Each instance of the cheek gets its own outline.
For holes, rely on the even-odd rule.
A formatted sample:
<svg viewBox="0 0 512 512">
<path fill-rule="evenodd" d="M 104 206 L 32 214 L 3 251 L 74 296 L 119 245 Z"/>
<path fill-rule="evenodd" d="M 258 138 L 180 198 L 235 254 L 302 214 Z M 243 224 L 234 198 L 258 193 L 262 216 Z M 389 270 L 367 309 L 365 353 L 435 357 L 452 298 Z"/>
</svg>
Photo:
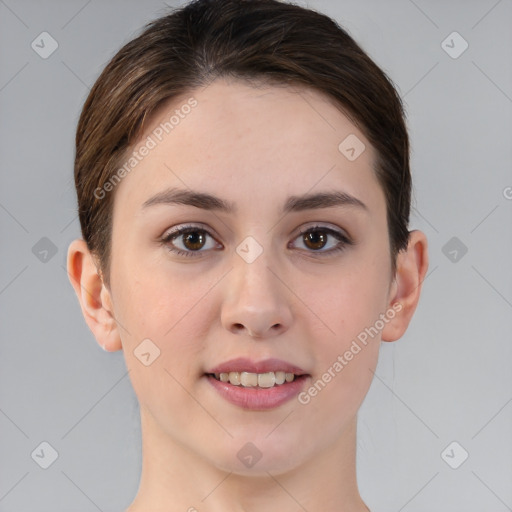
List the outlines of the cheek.
<svg viewBox="0 0 512 512">
<path fill-rule="evenodd" d="M 377 362 L 380 345 L 381 329 L 374 329 L 380 314 L 385 312 L 386 295 L 388 284 L 385 269 L 386 261 L 370 258 L 362 260 L 360 264 L 351 267 L 349 272 L 340 272 L 337 276 L 333 276 L 322 290 L 308 286 L 308 303 L 321 320 L 324 334 L 314 336 L 320 374 L 314 377 L 321 380 L 316 387 L 323 390 L 318 392 L 329 405 L 327 409 L 331 406 L 347 405 L 355 411 L 369 388 Z"/>
<path fill-rule="evenodd" d="M 203 340 L 207 339 L 206 334 L 215 320 L 208 293 L 217 281 L 214 277 L 199 276 L 195 279 L 185 273 L 168 272 L 164 274 L 149 266 L 141 267 L 127 262 L 126 266 L 119 265 L 116 280 L 117 290 L 116 313 L 120 323 L 126 328 L 120 330 L 127 361 L 131 359 L 136 363 L 133 352 L 143 340 L 149 339 L 160 349 L 160 355 L 157 361 L 159 365 L 177 375 L 185 376 L 185 372 L 193 373 L 198 370 L 192 364 L 183 364 L 184 361 L 197 361 L 198 355 L 204 352 Z M 128 278 L 122 279 L 123 274 Z"/>
<path fill-rule="evenodd" d="M 324 339 L 329 340 L 335 349 L 341 349 L 366 328 L 374 324 L 385 306 L 388 283 L 383 277 L 383 273 L 379 265 L 361 265 L 361 271 L 339 272 L 339 276 L 331 275 L 325 282 L 323 287 L 316 287 L 311 283 L 302 293 L 307 297 L 313 311 L 322 322 L 327 334 Z"/>
</svg>

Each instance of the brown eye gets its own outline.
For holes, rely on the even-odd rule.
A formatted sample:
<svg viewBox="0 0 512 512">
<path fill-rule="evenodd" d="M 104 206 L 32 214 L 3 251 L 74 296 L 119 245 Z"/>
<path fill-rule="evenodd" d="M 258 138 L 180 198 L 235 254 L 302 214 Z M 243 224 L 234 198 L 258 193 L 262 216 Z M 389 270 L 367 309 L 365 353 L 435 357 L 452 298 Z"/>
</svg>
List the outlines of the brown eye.
<svg viewBox="0 0 512 512">
<path fill-rule="evenodd" d="M 302 230 L 296 240 L 301 240 L 302 248 L 299 243 L 299 248 L 304 249 L 306 253 L 312 254 L 315 256 L 329 256 L 336 252 L 341 251 L 349 245 L 353 245 L 353 242 L 342 232 L 330 228 L 319 226 L 315 226 Z M 323 249 L 327 247 L 324 251 Z"/>
<path fill-rule="evenodd" d="M 321 249 L 326 245 L 327 241 L 327 237 L 324 232 L 319 231 L 313 232 L 315 231 L 311 231 L 304 234 L 303 239 L 306 246 L 312 249 L 316 250 Z"/>
<path fill-rule="evenodd" d="M 182 240 L 183 244 L 186 248 L 190 250 L 195 251 L 202 248 L 206 242 L 206 238 L 203 233 L 197 231 L 193 231 L 195 232 L 190 232 L 182 235 Z"/>
<path fill-rule="evenodd" d="M 203 229 L 193 226 L 186 226 L 169 233 L 162 238 L 162 243 L 167 246 L 168 250 L 181 256 L 199 256 L 207 250 L 216 248 L 215 240 L 209 232 Z"/>
</svg>

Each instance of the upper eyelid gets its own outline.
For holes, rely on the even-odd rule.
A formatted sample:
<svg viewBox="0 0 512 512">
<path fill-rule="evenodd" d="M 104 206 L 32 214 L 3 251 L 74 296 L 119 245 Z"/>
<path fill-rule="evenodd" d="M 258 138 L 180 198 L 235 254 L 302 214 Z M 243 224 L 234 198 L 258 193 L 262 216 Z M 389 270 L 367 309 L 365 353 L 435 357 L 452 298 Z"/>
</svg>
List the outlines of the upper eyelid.
<svg viewBox="0 0 512 512">
<path fill-rule="evenodd" d="M 304 232 L 315 229 L 322 229 L 329 230 L 344 236 L 351 238 L 349 234 L 345 229 L 338 227 L 333 227 L 331 223 L 326 222 L 327 225 L 321 225 L 323 221 L 311 221 L 311 223 L 306 223 L 306 225 L 301 225 L 296 233 L 296 237 Z M 199 231 L 205 231 L 213 237 L 218 237 L 212 229 L 201 224 L 192 224 L 184 223 L 186 224 L 181 224 L 174 228 L 170 231 L 166 230 L 162 236 L 162 238 L 168 238 L 173 236 L 182 234 L 183 231 L 195 229 Z"/>
<path fill-rule="evenodd" d="M 321 222 L 317 221 L 317 222 L 312 221 L 312 224 L 301 225 L 298 231 L 293 234 L 293 241 L 299 236 L 309 231 L 316 230 L 323 230 L 330 232 L 331 236 L 337 236 L 345 243 L 353 244 L 353 240 L 350 234 L 345 230 L 341 228 L 328 225 L 321 225 Z M 204 231 L 218 243 L 220 243 L 217 238 L 216 234 L 212 233 L 210 229 L 201 224 L 191 224 L 185 223 L 170 231 L 165 232 L 161 239 L 166 242 L 170 242 L 173 238 L 178 238 L 189 230 Z"/>
</svg>

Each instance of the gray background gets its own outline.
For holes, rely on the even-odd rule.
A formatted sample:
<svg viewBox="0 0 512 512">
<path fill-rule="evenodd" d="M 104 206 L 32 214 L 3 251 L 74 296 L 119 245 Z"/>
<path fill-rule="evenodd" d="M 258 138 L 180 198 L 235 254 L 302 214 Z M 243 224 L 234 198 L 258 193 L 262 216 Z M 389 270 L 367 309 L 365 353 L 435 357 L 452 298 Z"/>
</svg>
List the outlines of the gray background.
<svg viewBox="0 0 512 512">
<path fill-rule="evenodd" d="M 512 165 L 512 0 L 448 1 L 406 0 L 310 1 L 306 4 L 338 20 L 394 80 L 405 101 L 412 140 L 412 164 L 415 186 L 412 228 L 422 229 L 430 240 L 430 266 L 419 308 L 406 335 L 399 342 L 382 344 L 377 373 L 359 414 L 358 477 L 362 496 L 373 512 L 428 511 L 500 512 L 512 510 L 512 346 L 510 335 L 512 324 Z M 150 20 L 166 11 L 163 1 L 50 1 L 0 0 L 0 231 L 2 236 L 0 246 L 0 512 L 121 511 L 136 495 L 141 463 L 138 407 L 121 353 L 104 353 L 87 328 L 65 270 L 67 245 L 79 235 L 72 175 L 76 121 L 89 89 L 107 61 Z M 45 60 L 30 45 L 45 30 L 58 42 L 58 49 Z M 46 440 L 58 453 L 58 458 L 47 470 L 40 467 L 44 457 L 30 456 Z M 458 53 L 463 48 L 461 39 L 445 39 L 456 30 L 470 47 L 455 59 L 444 50 Z M 456 470 L 449 466 L 461 463 L 462 449 L 470 455 Z M 443 452 L 452 441 L 458 442 L 453 451 Z"/>
</svg>

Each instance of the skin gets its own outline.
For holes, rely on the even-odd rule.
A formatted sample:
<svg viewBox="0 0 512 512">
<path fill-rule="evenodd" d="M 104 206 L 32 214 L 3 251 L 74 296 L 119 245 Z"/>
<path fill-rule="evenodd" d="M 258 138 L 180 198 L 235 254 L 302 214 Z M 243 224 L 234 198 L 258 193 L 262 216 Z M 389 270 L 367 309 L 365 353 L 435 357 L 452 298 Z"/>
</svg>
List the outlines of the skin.
<svg viewBox="0 0 512 512">
<path fill-rule="evenodd" d="M 366 137 L 322 94 L 302 88 L 250 85 L 243 81 L 221 79 L 165 105 L 149 121 L 141 142 L 192 95 L 199 103 L 115 188 L 110 289 L 103 284 L 96 261 L 82 240 L 75 240 L 68 249 L 68 271 L 87 323 L 100 345 L 109 351 L 123 350 L 131 381 L 140 403 L 143 453 L 143 466 L 138 494 L 127 511 L 290 512 L 300 509 L 345 512 L 360 512 L 369 510 L 359 495 L 355 469 L 357 412 L 371 384 L 381 341 L 395 341 L 403 335 L 416 308 L 428 264 L 426 236 L 420 231 L 411 231 L 408 249 L 398 254 L 396 275 L 392 276 L 385 197 L 372 169 L 375 153 Z M 396 304 L 402 308 L 309 403 L 303 405 L 296 398 L 268 411 L 247 411 L 224 400 L 203 376 L 206 371 L 231 358 L 245 356 L 257 361 L 273 356 L 294 363 L 311 375 L 307 388 L 321 377 L 361 332 Z M 170 187 L 211 193 L 237 206 L 237 214 L 207 211 L 193 206 L 161 204 L 142 209 L 143 203 L 151 196 Z M 334 190 L 347 192 L 366 204 L 366 209 L 348 205 L 281 214 L 287 196 Z M 159 240 L 173 228 L 191 223 L 207 230 L 204 246 L 190 257 L 175 255 Z M 325 244 L 307 242 L 298 230 L 318 225 L 334 229 L 354 240 L 341 251 L 326 253 L 339 242 L 329 234 Z M 350 162 L 337 147 L 349 134 L 355 134 L 366 146 L 364 153 Z M 160 348 L 160 355 L 149 367 L 142 364 L 133 351 L 147 337 Z M 246 236 L 252 236 L 264 251 L 249 264 L 235 250 Z M 252 468 L 246 468 L 236 455 L 247 442 L 253 443 L 263 456 Z M 183 250 L 202 246 L 196 242 L 187 245 L 183 236 L 174 240 L 174 245 Z"/>
</svg>

